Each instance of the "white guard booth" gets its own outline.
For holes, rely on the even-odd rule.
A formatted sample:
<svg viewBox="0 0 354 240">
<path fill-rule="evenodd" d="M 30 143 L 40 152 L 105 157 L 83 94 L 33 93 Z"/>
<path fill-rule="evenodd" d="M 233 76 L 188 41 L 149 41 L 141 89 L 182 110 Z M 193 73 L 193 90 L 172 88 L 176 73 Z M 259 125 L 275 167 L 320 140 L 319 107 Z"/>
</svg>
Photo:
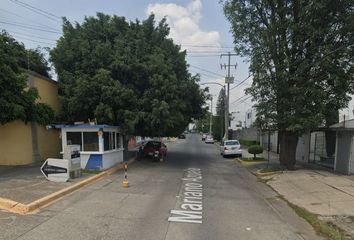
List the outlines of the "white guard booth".
<svg viewBox="0 0 354 240">
<path fill-rule="evenodd" d="M 89 170 L 104 170 L 111 167 L 116 164 L 123 161 L 123 141 L 120 128 L 118 126 L 83 124 L 76 125 L 56 125 L 55 128 L 61 128 L 62 150 L 61 154 L 64 154 L 63 150 L 69 145 L 79 145 L 81 150 L 80 152 L 81 160 L 81 168 Z"/>
</svg>

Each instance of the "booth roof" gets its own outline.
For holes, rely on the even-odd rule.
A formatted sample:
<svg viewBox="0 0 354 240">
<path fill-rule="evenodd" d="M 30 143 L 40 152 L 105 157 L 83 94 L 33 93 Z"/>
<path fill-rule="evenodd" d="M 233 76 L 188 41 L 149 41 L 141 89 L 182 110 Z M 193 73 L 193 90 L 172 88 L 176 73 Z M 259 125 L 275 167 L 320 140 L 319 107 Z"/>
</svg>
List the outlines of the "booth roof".
<svg viewBox="0 0 354 240">
<path fill-rule="evenodd" d="M 354 119 L 351 119 L 344 121 L 331 125 L 330 128 L 354 128 Z"/>
<path fill-rule="evenodd" d="M 75 124 L 73 125 L 54 125 L 55 128 L 78 128 L 80 129 L 85 128 L 89 128 L 93 129 L 92 128 L 96 129 L 99 128 L 97 129 L 103 128 L 101 129 L 113 128 L 117 128 L 120 126 L 115 126 L 103 124 L 96 125 L 86 124 Z"/>
</svg>

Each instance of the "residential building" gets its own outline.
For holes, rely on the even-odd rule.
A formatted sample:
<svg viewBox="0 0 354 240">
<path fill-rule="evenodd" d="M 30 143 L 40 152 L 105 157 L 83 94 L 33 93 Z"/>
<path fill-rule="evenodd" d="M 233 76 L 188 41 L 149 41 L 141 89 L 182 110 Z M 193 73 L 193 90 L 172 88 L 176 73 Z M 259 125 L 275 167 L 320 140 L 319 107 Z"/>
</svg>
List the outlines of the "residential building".
<svg viewBox="0 0 354 240">
<path fill-rule="evenodd" d="M 255 108 L 251 108 L 247 110 L 245 116 L 245 120 L 244 124 L 245 128 L 251 128 L 254 123 L 256 119 L 256 110 Z"/>
</svg>

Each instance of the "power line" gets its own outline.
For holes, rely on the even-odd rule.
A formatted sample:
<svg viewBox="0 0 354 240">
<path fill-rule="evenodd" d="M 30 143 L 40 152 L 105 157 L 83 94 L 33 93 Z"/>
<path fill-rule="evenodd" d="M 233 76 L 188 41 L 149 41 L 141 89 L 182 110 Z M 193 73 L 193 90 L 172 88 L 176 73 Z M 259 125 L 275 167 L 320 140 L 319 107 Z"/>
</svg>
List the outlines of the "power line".
<svg viewBox="0 0 354 240">
<path fill-rule="evenodd" d="M 58 19 L 62 20 L 60 19 L 62 18 L 51 13 L 41 9 L 33 6 L 29 4 L 22 2 L 18 0 L 9 0 L 12 2 L 29 10 L 36 13 L 41 15 L 47 18 L 56 22 L 62 23 Z"/>
<path fill-rule="evenodd" d="M 41 25 L 43 27 L 49 28 L 56 31 L 60 31 L 60 29 L 51 27 L 51 26 L 46 25 L 30 19 L 15 13 L 4 9 L 0 8 L 0 10 L 9 14 L 16 16 L 25 20 L 28 21 Z"/>
<path fill-rule="evenodd" d="M 245 94 L 235 100 L 231 102 L 231 104 L 235 103 L 248 95 Z"/>
<path fill-rule="evenodd" d="M 214 55 L 210 55 L 207 54 L 203 55 L 187 55 L 187 57 L 219 57 L 220 55 L 219 54 L 215 55 L 217 54 Z"/>
<path fill-rule="evenodd" d="M 44 37 L 28 34 L 26 34 L 10 30 L 8 31 L 6 31 L 12 34 L 22 35 L 23 36 L 27 37 L 31 37 L 39 39 L 52 41 L 54 42 L 58 41 L 56 39 L 44 38 Z M 6 30 L 5 28 L 4 30 Z"/>
<path fill-rule="evenodd" d="M 327 57 L 332 54 L 346 47 L 353 46 L 353 44 L 349 44 L 348 46 L 342 46 L 333 50 L 329 52 L 323 56 L 322 57 L 321 61 L 322 61 Z M 230 89 L 231 90 L 237 87 L 243 83 L 249 78 L 253 76 L 253 73 L 251 73 L 247 78 L 242 81 L 237 85 Z M 298 60 L 289 65 L 288 67 L 290 67 L 300 62 L 301 61 L 303 60 L 301 59 Z M 312 67 L 316 64 L 318 64 L 316 63 L 318 62 L 314 63 L 307 67 Z"/>
<path fill-rule="evenodd" d="M 55 45 L 57 44 L 51 43 L 46 42 L 38 41 L 31 39 L 19 36 L 17 36 L 18 38 L 34 42 L 39 43 L 45 44 L 53 46 L 57 46 Z M 16 36 L 15 34 L 14 36 Z"/>
<path fill-rule="evenodd" d="M 189 66 L 197 69 L 198 69 L 202 71 L 207 72 L 211 74 L 216 75 L 216 76 L 224 78 L 225 76 L 222 75 L 208 70 L 195 66 L 191 65 Z"/>
<path fill-rule="evenodd" d="M 254 75 L 252 74 L 250 74 L 250 75 L 235 86 L 230 89 L 231 90 L 232 90 L 241 85 L 252 76 Z"/>
<path fill-rule="evenodd" d="M 230 46 L 223 45 L 217 44 L 211 44 L 203 43 L 199 43 L 193 42 L 195 43 L 177 43 L 178 45 L 193 46 L 206 46 L 217 47 L 228 48 L 232 48 L 234 47 L 230 45 Z"/>
<path fill-rule="evenodd" d="M 193 50 L 195 51 L 188 51 L 187 49 L 187 54 L 190 53 L 225 53 L 225 51 L 221 50 L 207 51 L 199 51 Z"/>
<path fill-rule="evenodd" d="M 224 49 L 229 49 L 234 47 L 217 46 L 215 45 L 216 46 L 210 45 L 189 45 L 181 44 L 181 46 L 184 46 L 190 48 L 209 48 Z"/>
<path fill-rule="evenodd" d="M 201 73 L 194 70 L 190 70 L 194 72 L 195 72 L 195 73 L 200 75 L 203 76 L 207 77 L 211 79 L 216 80 L 217 78 L 217 77 L 210 75 L 209 75 L 205 73 Z"/>
<path fill-rule="evenodd" d="M 238 102 L 240 103 L 238 104 L 243 103 L 252 97 L 253 96 L 248 96 L 248 97 L 242 100 L 240 100 L 232 102 L 232 104 L 235 104 L 236 102 L 240 101 L 240 102 Z M 245 95 L 242 97 L 246 96 L 248 95 Z"/>
<path fill-rule="evenodd" d="M 29 24 L 15 23 L 9 22 L 0 20 L 0 24 L 1 23 L 5 24 L 19 27 L 29 29 L 41 31 L 46 32 L 52 33 L 61 34 L 61 32 L 57 31 L 42 29 L 44 28 L 39 28 L 38 26 L 28 25 Z"/>
</svg>

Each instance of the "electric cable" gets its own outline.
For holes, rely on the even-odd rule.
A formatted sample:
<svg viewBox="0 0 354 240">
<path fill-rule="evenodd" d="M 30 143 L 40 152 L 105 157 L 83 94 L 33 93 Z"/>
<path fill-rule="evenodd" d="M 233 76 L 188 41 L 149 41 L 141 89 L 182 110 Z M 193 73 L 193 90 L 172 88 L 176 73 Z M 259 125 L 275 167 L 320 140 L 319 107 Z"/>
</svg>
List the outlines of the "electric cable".
<svg viewBox="0 0 354 240">
<path fill-rule="evenodd" d="M 18 0 L 9 0 L 12 2 L 29 10 L 36 13 L 41 15 L 47 18 L 56 22 L 62 23 L 58 19 L 62 20 L 60 19 L 62 18 L 51 13 L 41 9 L 33 6 L 29 4 L 22 2 Z"/>
</svg>

